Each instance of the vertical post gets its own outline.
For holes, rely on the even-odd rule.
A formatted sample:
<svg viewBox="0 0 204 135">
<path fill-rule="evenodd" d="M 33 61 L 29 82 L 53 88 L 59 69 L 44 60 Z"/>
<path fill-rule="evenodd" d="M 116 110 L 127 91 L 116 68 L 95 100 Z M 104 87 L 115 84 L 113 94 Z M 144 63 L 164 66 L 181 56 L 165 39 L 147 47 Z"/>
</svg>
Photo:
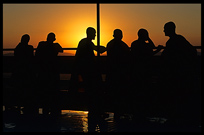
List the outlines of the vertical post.
<svg viewBox="0 0 204 135">
<path fill-rule="evenodd" d="M 97 4 L 97 48 L 98 52 L 97 50 L 97 56 L 100 57 L 100 7 L 98 2 Z"/>
</svg>

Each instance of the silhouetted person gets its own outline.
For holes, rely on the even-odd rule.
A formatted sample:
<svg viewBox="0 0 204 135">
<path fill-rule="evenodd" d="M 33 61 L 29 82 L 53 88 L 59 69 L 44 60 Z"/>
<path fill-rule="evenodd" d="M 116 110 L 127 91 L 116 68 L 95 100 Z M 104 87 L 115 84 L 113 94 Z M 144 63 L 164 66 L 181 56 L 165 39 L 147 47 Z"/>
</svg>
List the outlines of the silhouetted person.
<svg viewBox="0 0 204 135">
<path fill-rule="evenodd" d="M 106 79 L 108 91 L 107 91 L 111 97 L 110 97 L 112 104 L 112 105 L 114 108 L 115 113 L 115 117 L 117 117 L 116 115 L 120 113 L 126 108 L 123 107 L 128 106 L 124 103 L 126 103 L 126 98 L 128 89 L 129 73 L 129 60 L 130 50 L 128 46 L 125 42 L 122 41 L 123 35 L 122 31 L 119 29 L 115 29 L 113 33 L 114 40 L 113 38 L 107 45 L 107 72 Z"/>
<path fill-rule="evenodd" d="M 14 51 L 15 64 L 14 71 L 12 75 L 14 86 L 16 89 L 13 94 L 18 98 L 16 99 L 19 103 L 20 100 L 20 105 L 23 104 L 24 106 L 24 114 L 33 112 L 35 107 L 34 104 L 34 98 L 33 100 L 34 92 L 35 76 L 33 66 L 33 60 L 34 52 L 33 47 L 32 45 L 28 45 L 29 39 L 30 41 L 30 36 L 27 34 L 26 34 L 22 36 L 21 41 L 16 47 Z"/>
<path fill-rule="evenodd" d="M 170 119 L 174 119 L 179 121 L 180 119 L 184 120 L 188 120 L 196 118 L 198 114 L 196 113 L 200 111 L 194 107 L 198 105 L 197 99 L 198 95 L 195 84 L 196 71 L 197 57 L 197 52 L 195 48 L 181 35 L 176 34 L 175 30 L 176 26 L 173 22 L 169 22 L 164 25 L 164 30 L 165 36 L 169 36 L 169 40 L 166 43 L 166 47 L 162 53 L 161 58 L 162 56 L 162 74 L 161 83 L 163 87 L 162 89 L 163 93 L 162 97 L 163 97 L 161 102 L 163 102 L 164 103 L 163 108 Z"/>
<path fill-rule="evenodd" d="M 82 79 L 84 84 L 85 92 L 87 95 L 89 114 L 88 113 L 89 121 L 89 130 L 90 132 L 95 131 L 96 126 L 97 122 L 101 122 L 96 119 L 100 118 L 100 104 L 101 90 L 101 86 L 102 80 L 100 71 L 94 54 L 94 50 L 97 51 L 97 45 L 96 47 L 92 41 L 93 40 L 94 40 L 96 35 L 96 31 L 93 27 L 88 27 L 86 30 L 87 37 L 82 39 L 79 43 L 78 46 L 75 56 L 75 63 L 74 74 L 72 74 L 72 78 L 76 77 L 78 80 L 78 76 L 81 76 Z M 102 53 L 105 51 L 105 47 L 101 47 L 100 53 Z"/>
<path fill-rule="evenodd" d="M 47 37 L 47 41 L 42 41 L 38 44 L 35 55 L 38 61 L 38 78 L 39 92 L 41 103 L 43 106 L 43 114 L 49 114 L 49 112 L 54 115 L 56 115 L 60 114 L 59 103 L 58 105 L 59 99 L 58 100 L 59 88 L 59 83 L 60 79 L 59 68 L 59 61 L 57 56 L 59 52 L 63 52 L 63 50 L 59 43 L 52 43 L 56 40 L 55 35 L 53 32 L 49 33 Z"/>
<path fill-rule="evenodd" d="M 153 55 L 154 55 L 160 51 L 162 47 L 163 46 L 159 45 L 157 50 L 156 51 L 152 51 L 155 46 L 152 40 L 150 39 L 148 31 L 145 29 L 140 29 L 138 32 L 138 39 L 132 42 L 131 47 L 131 74 L 132 92 L 133 100 L 135 100 L 136 104 L 137 105 L 138 105 L 137 111 L 139 111 L 144 114 L 147 112 L 149 112 L 148 109 L 148 107 L 151 103 L 151 91 L 154 91 L 151 89 L 152 73 L 152 61 Z"/>
</svg>

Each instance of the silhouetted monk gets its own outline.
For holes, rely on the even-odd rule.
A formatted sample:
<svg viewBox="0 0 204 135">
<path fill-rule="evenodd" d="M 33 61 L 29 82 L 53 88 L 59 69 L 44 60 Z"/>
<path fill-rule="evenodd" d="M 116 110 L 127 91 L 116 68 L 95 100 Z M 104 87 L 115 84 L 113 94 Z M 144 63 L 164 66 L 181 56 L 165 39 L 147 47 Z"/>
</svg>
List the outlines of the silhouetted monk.
<svg viewBox="0 0 204 135">
<path fill-rule="evenodd" d="M 79 43 L 78 46 L 75 56 L 75 70 L 73 75 L 72 73 L 72 78 L 75 78 L 73 77 L 74 75 L 77 79 L 78 81 L 78 76 L 82 76 L 81 77 L 84 83 L 85 92 L 87 95 L 88 102 L 89 116 L 89 131 L 95 131 L 96 126 L 97 118 L 101 118 L 99 117 L 100 113 L 100 104 L 101 90 L 100 91 L 102 81 L 101 74 L 94 54 L 94 50 L 97 51 L 97 45 L 96 47 L 92 41 L 93 40 L 94 40 L 96 35 L 96 31 L 94 28 L 90 27 L 89 26 L 86 30 L 87 37 L 82 39 Z M 105 47 L 101 47 L 100 53 L 106 52 L 105 51 Z"/>
<path fill-rule="evenodd" d="M 128 88 L 129 74 L 129 60 L 130 50 L 128 46 L 125 42 L 122 41 L 123 35 L 122 31 L 119 29 L 115 29 L 113 33 L 114 40 L 113 38 L 107 45 L 107 72 L 106 79 L 108 90 L 108 92 L 111 96 L 111 101 L 113 104 L 114 110 L 116 111 L 115 115 L 117 118 L 116 114 L 121 113 L 125 108 L 123 107 L 128 106 L 124 103 L 126 103 L 126 97 Z"/>
<path fill-rule="evenodd" d="M 60 112 L 59 108 L 56 107 L 60 106 L 56 104 L 58 104 L 59 80 L 60 82 L 59 67 L 59 63 L 58 58 L 57 56 L 59 52 L 63 52 L 63 50 L 59 43 L 52 43 L 56 40 L 55 35 L 53 32 L 49 33 L 47 37 L 47 41 L 43 41 L 39 42 L 37 49 L 35 54 L 38 60 L 39 67 L 38 72 L 38 78 L 41 96 L 41 101 L 43 105 L 43 114 L 49 114 L 50 111 L 53 115 L 57 114 L 57 116 Z"/>
<path fill-rule="evenodd" d="M 136 107 L 134 108 L 137 108 L 137 111 L 141 111 L 140 113 L 146 114 L 145 113 L 145 109 L 148 109 L 149 104 L 150 106 L 151 99 L 150 97 L 152 96 L 151 93 L 152 69 L 152 57 L 162 49 L 162 47 L 163 46 L 159 45 L 157 50 L 156 51 L 152 51 L 155 46 L 152 40 L 150 39 L 149 34 L 147 30 L 142 28 L 138 32 L 138 39 L 136 40 L 131 43 L 131 72 L 132 92 L 133 100 L 135 100 L 139 108 Z"/>
<path fill-rule="evenodd" d="M 194 119 L 197 112 L 199 112 L 195 107 L 198 102 L 196 102 L 196 97 L 198 97 L 197 92 L 195 88 L 195 77 L 196 73 L 195 69 L 197 57 L 197 53 L 196 49 L 182 36 L 175 33 L 176 26 L 173 22 L 169 22 L 164 25 L 164 30 L 165 36 L 169 36 L 169 40 L 166 43 L 166 47 L 162 53 L 161 58 L 162 56 L 162 76 L 161 80 L 163 88 L 162 90 L 163 92 L 163 96 L 162 94 L 163 99 L 164 100 L 160 101 L 164 103 L 164 109 L 168 115 L 169 118 L 175 119 L 179 121 L 180 119 L 185 120 L 183 119 L 187 120 Z"/>
<path fill-rule="evenodd" d="M 14 51 L 15 63 L 14 71 L 12 76 L 13 78 L 14 84 L 14 88 L 15 86 L 16 90 L 13 94 L 17 97 L 16 101 L 20 101 L 20 104 L 25 104 L 23 112 L 26 114 L 27 113 L 34 113 L 34 108 L 35 108 L 33 103 L 34 101 L 35 100 L 31 98 L 34 96 L 34 90 L 35 78 L 33 66 L 33 60 L 34 52 L 33 47 L 32 45 L 28 45 L 29 39 L 30 41 L 30 36 L 27 34 L 26 34 L 22 36 L 21 41 L 16 47 Z"/>
</svg>

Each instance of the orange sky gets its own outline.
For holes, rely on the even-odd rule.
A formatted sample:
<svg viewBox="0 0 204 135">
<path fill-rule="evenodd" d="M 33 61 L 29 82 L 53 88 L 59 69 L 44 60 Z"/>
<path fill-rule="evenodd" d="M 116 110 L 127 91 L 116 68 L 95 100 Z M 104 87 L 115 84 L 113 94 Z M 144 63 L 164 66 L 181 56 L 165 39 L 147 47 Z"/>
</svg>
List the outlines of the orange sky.
<svg viewBox="0 0 204 135">
<path fill-rule="evenodd" d="M 29 44 L 33 45 L 35 49 L 39 41 L 46 40 L 47 34 L 50 32 L 55 32 L 57 41 L 63 48 L 70 47 L 76 48 L 80 40 L 86 36 L 86 28 L 90 26 L 96 28 L 96 4 L 3 4 L 3 48 L 14 48 L 20 41 L 22 35 L 28 33 L 31 38 Z M 183 35 L 192 45 L 201 46 L 201 4 L 100 4 L 100 19 L 101 25 L 100 29 L 101 33 L 101 45 L 106 46 L 109 41 L 113 38 L 113 30 L 117 28 L 121 29 L 123 32 L 123 41 L 127 43 L 129 47 L 133 41 L 137 39 L 137 32 L 140 28 L 144 28 L 148 30 L 150 38 L 152 39 L 156 46 L 160 44 L 164 46 L 169 37 L 164 37 L 163 28 L 164 24 L 169 21 L 174 21 L 176 25 L 176 33 Z M 97 38 L 92 42 L 97 43 Z"/>
</svg>

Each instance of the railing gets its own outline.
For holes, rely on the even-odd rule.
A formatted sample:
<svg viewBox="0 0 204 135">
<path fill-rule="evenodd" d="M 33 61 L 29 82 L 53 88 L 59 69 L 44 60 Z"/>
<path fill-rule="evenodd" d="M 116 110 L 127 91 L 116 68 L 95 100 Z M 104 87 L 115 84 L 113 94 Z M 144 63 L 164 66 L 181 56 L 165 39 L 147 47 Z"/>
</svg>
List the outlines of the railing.
<svg viewBox="0 0 204 135">
<path fill-rule="evenodd" d="M 14 49 L 10 48 L 5 48 L 7 49 L 3 49 L 3 51 L 14 51 Z M 63 48 L 63 50 L 77 50 L 77 48 Z M 33 49 L 36 50 L 36 48 Z"/>
<path fill-rule="evenodd" d="M 3 49 L 3 51 L 14 51 L 14 49 L 10 48 L 5 48 L 7 49 Z M 63 48 L 63 50 L 77 50 L 77 48 Z M 201 49 L 201 46 L 193 46 L 197 49 Z M 157 47 L 156 47 L 152 49 L 157 49 Z M 33 49 L 36 50 L 36 48 Z M 164 46 L 163 48 L 165 48 Z"/>
<path fill-rule="evenodd" d="M 60 66 L 59 64 L 60 68 L 60 72 L 62 73 L 66 73 L 70 74 L 72 70 L 72 66 L 74 61 L 74 56 L 59 56 L 59 60 L 61 64 Z M 3 56 L 3 72 L 7 72 L 11 71 L 11 70 L 14 65 L 13 66 L 14 60 L 12 56 Z M 100 61 L 100 65 L 101 71 L 102 73 L 106 73 L 106 56 L 99 56 L 101 57 Z M 154 56 L 154 64 L 155 70 L 158 70 L 159 60 L 159 56 Z M 3 49 L 3 51 L 14 51 L 14 49 L 12 48 L 5 48 L 7 49 Z M 63 50 L 77 50 L 77 48 L 63 48 Z M 201 46 L 193 46 L 197 49 L 201 49 Z M 157 47 L 153 48 L 156 49 L 157 49 Z M 36 48 L 33 49 L 36 50 Z"/>
</svg>

